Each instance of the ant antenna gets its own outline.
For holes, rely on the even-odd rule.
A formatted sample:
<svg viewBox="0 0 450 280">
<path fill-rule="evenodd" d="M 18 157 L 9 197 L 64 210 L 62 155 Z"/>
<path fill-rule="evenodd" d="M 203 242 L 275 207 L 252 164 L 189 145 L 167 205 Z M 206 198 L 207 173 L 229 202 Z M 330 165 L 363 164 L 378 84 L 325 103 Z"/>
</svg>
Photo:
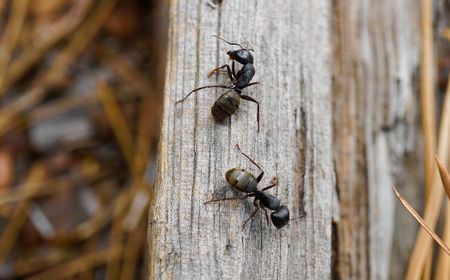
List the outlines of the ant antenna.
<svg viewBox="0 0 450 280">
<path fill-rule="evenodd" d="M 257 163 L 241 150 L 239 144 L 236 144 L 236 147 L 241 154 L 245 156 L 245 157 L 262 171 L 264 172 L 263 170 Z"/>
<path fill-rule="evenodd" d="M 245 49 L 238 43 L 230 42 L 216 35 L 212 35 L 212 36 L 225 42 L 230 45 L 234 45 L 239 46 L 241 49 Z M 247 49 L 250 51 L 255 51 L 252 49 Z"/>
<path fill-rule="evenodd" d="M 188 98 L 191 94 L 203 89 L 212 88 L 222 88 L 230 90 L 234 88 L 232 86 L 220 85 L 208 85 L 210 86 L 205 86 L 197 88 L 188 93 L 185 97 L 175 102 L 175 104 L 177 104 L 184 101 L 184 100 Z"/>
</svg>

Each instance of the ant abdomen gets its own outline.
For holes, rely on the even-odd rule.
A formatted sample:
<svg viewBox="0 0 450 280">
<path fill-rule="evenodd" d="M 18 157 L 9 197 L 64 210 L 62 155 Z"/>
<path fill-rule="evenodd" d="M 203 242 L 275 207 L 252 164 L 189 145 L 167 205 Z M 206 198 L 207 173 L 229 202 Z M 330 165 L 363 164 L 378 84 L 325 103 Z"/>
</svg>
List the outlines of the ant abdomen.
<svg viewBox="0 0 450 280">
<path fill-rule="evenodd" d="M 227 181 L 230 185 L 231 186 L 239 191 L 247 193 L 249 193 L 257 191 L 257 186 L 258 182 L 254 176 L 249 172 L 245 170 L 237 168 L 233 168 L 233 169 L 228 170 L 225 175 L 225 177 Z"/>
<path fill-rule="evenodd" d="M 238 110 L 240 103 L 241 96 L 236 92 L 234 91 L 228 91 L 220 96 L 215 102 L 211 109 L 211 112 L 213 116 L 216 121 L 221 122 L 223 121 L 235 113 Z"/>
</svg>

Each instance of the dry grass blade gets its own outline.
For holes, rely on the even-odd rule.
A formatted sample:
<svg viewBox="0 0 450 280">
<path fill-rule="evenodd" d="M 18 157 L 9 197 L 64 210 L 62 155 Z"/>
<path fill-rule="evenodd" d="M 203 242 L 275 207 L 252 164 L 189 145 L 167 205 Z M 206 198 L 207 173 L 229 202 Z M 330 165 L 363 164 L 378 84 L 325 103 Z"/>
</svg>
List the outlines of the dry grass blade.
<svg viewBox="0 0 450 280">
<path fill-rule="evenodd" d="M 438 168 L 441 178 L 444 188 L 447 194 L 448 199 L 450 200 L 450 176 L 447 170 L 444 165 L 439 159 L 436 155 L 435 158 Z"/>
<path fill-rule="evenodd" d="M 423 228 L 420 227 L 407 269 L 406 279 L 419 279 L 422 271 L 430 258 L 429 254 L 432 250 L 432 240 L 428 234 Z M 431 228 L 435 228 L 442 204 L 442 197 L 443 193 L 442 184 L 439 178 L 437 167 L 435 168 L 433 174 L 432 187 L 429 195 L 426 201 L 423 218 Z M 438 156 L 442 161 L 445 166 L 448 163 L 450 150 L 450 85 L 447 86 L 447 91 L 441 116 L 441 120 L 439 130 L 439 137 L 437 153 Z"/>
<path fill-rule="evenodd" d="M 56 57 L 49 69 L 37 79 L 33 88 L 27 91 L 21 96 L 7 105 L 0 112 L 0 135 L 2 135 L 17 124 L 17 119 L 21 112 L 28 110 L 42 100 L 46 95 L 46 89 L 51 87 L 61 79 L 65 73 L 67 69 L 84 49 L 98 31 L 116 4 L 117 0 L 104 0 L 99 2 L 96 9 L 81 27 L 72 37 L 67 45 Z"/>
<path fill-rule="evenodd" d="M 424 154 L 425 192 L 425 200 L 427 201 L 430 195 L 433 184 L 434 168 L 432 155 L 436 153 L 436 134 L 435 105 L 434 84 L 433 69 L 434 65 L 433 48 L 433 35 L 432 0 L 421 0 L 421 7 L 422 14 L 421 21 L 421 42 L 420 71 L 420 97 L 421 119 L 424 141 Z M 426 263 L 423 271 L 424 279 L 429 279 L 430 275 L 432 259 L 431 257 L 432 249 L 430 249 L 428 255 Z"/>
<path fill-rule="evenodd" d="M 130 130 L 122 113 L 114 95 L 113 94 L 110 87 L 104 81 L 100 80 L 97 91 L 97 95 L 103 107 L 108 120 L 113 131 L 119 144 L 124 157 L 128 164 L 131 170 L 133 170 L 133 152 L 134 148 L 133 141 Z"/>
<path fill-rule="evenodd" d="M 421 43 L 422 45 L 420 67 L 421 67 L 420 76 L 420 98 L 422 121 L 422 125 L 424 137 L 424 154 L 425 176 L 425 197 L 427 198 L 430 192 L 432 186 L 433 168 L 433 159 L 432 155 L 435 154 L 436 146 L 436 130 L 435 109 L 434 86 L 433 69 L 434 65 L 433 58 L 433 40 L 432 25 L 431 4 L 431 0 L 422 0 L 422 27 L 421 25 L 422 37 Z"/>
<path fill-rule="evenodd" d="M 45 96 L 45 91 L 43 87 L 31 89 L 5 106 L 0 110 L 0 136 L 2 136 L 10 129 L 18 125 L 18 120 L 21 113 L 22 112 L 30 108 L 41 101 Z"/>
<path fill-rule="evenodd" d="M 14 187 L 10 189 L 0 190 L 0 208 L 5 204 L 23 201 L 27 199 L 31 199 L 43 196 L 52 195 L 69 190 L 73 185 L 68 182 L 68 177 L 61 177 L 48 180 L 45 180 L 27 183 Z M 30 187 L 37 190 L 33 192 L 29 191 Z M 45 189 L 41 187 L 46 186 Z"/>
<path fill-rule="evenodd" d="M 442 38 L 443 37 L 450 41 L 450 28 L 445 28 L 442 33 L 441 36 L 442 34 Z"/>
<path fill-rule="evenodd" d="M 18 202 L 29 199 L 33 199 L 45 196 L 53 195 L 70 190 L 72 188 L 76 186 L 71 183 L 71 176 L 61 176 L 45 180 L 38 180 L 31 182 L 26 182 L 22 184 L 14 186 L 10 188 L 0 190 L 0 208 L 5 206 L 5 204 Z M 105 176 L 105 173 L 99 173 L 94 175 L 85 177 L 88 182 L 96 181 Z M 35 190 L 32 192 L 28 191 L 31 189 Z"/>
<path fill-rule="evenodd" d="M 441 249 L 438 255 L 435 273 L 435 279 L 449 279 L 450 275 L 450 260 L 449 256 L 445 254 Z M 446 202 L 446 209 L 444 225 L 443 229 L 442 238 L 445 242 L 450 242 L 450 206 L 447 199 Z M 449 194 L 448 190 L 449 182 L 448 172 L 446 171 L 445 164 L 439 161 L 435 155 L 442 182 L 447 193 L 448 196 Z M 447 81 L 447 86 L 446 95 L 444 100 L 442 118 L 445 119 L 449 115 L 450 107 L 450 83 Z M 441 125 L 441 131 L 445 130 Z"/>
<path fill-rule="evenodd" d="M 440 237 L 435 234 L 427 224 L 414 209 L 400 194 L 394 186 L 392 186 L 392 188 L 395 194 L 399 200 L 405 208 L 417 221 L 426 231 L 440 246 L 449 256 L 450 254 L 450 250 L 440 238 Z"/>
<path fill-rule="evenodd" d="M 148 79 L 145 77 L 127 61 L 126 61 L 124 57 L 117 56 L 108 62 L 117 74 L 120 79 L 122 79 L 125 84 L 129 84 L 132 87 L 143 96 L 146 94 L 152 93 L 152 89 L 149 84 Z"/>
<path fill-rule="evenodd" d="M 94 1 L 90 0 L 80 0 L 74 2 L 75 5 L 66 17 L 65 15 L 59 22 L 54 24 L 54 29 L 50 31 L 50 34 L 46 34 L 38 41 L 33 43 L 33 48 L 26 49 L 16 60 L 11 63 L 11 66 L 6 74 L 5 80 L 0 89 L 0 96 L 5 92 L 8 87 L 22 77 L 27 71 L 31 67 L 40 60 L 42 56 L 52 47 L 70 34 L 82 23 Z"/>
<path fill-rule="evenodd" d="M 81 98 L 78 96 L 71 96 L 63 97 L 55 101 L 51 102 L 39 106 L 28 113 L 28 125 L 32 125 L 58 116 L 77 109 L 90 107 L 98 104 L 98 98 L 93 94 L 89 94 L 88 96 Z M 132 92 L 125 92 L 127 93 L 119 92 L 116 97 L 117 101 L 121 103 L 124 102 L 129 102 L 136 99 L 139 94 Z"/>
<path fill-rule="evenodd" d="M 448 279 L 450 275 L 450 257 L 440 250 L 438 255 L 435 275 L 435 279 Z M 450 176 L 447 171 L 447 170 L 441 161 L 440 161 L 436 155 L 435 158 L 441 178 L 443 185 L 449 199 L 450 199 Z M 442 236 L 445 243 L 450 240 L 450 207 L 448 199 L 446 205 L 447 206 L 445 215 L 445 219 Z"/>
<path fill-rule="evenodd" d="M 9 220 L 8 223 L 4 229 L 0 238 L 0 264 L 7 257 L 9 253 L 16 241 L 18 237 L 18 233 L 22 227 L 26 220 L 28 211 L 29 204 L 29 200 L 23 200 L 15 207 L 14 211 Z M 47 175 L 47 171 L 44 166 L 41 162 L 37 162 L 32 168 L 26 182 L 41 181 Z M 37 191 L 40 186 L 33 185 L 26 191 L 33 193 Z"/>
<path fill-rule="evenodd" d="M 151 107 L 152 97 L 148 94 L 142 96 L 140 110 L 140 115 L 138 125 L 138 132 L 136 136 L 135 150 L 134 159 L 134 179 L 138 181 L 138 186 L 144 185 L 139 181 L 144 179 L 144 175 L 150 152 L 151 142 L 151 130 L 148 121 L 151 117 L 152 112 Z"/>
<path fill-rule="evenodd" d="M 129 192 L 124 195 L 120 197 L 114 210 L 112 224 L 109 239 L 109 247 L 112 248 L 119 245 L 123 247 L 123 237 L 125 233 L 123 229 L 123 219 L 130 202 L 130 197 L 131 193 Z M 106 276 L 107 279 L 118 279 L 120 271 L 120 262 L 115 259 L 111 259 L 107 261 Z"/>
<path fill-rule="evenodd" d="M 121 56 L 117 56 L 109 62 L 119 77 L 127 84 L 131 85 L 135 91 L 139 92 L 141 99 L 139 113 L 138 130 L 135 141 L 135 146 L 133 170 L 133 179 L 139 183 L 133 184 L 139 188 L 142 184 L 143 177 L 148 159 L 148 156 L 150 152 L 151 142 L 151 130 L 148 122 L 154 112 L 152 112 L 151 104 L 154 98 L 154 90 L 142 74 L 129 63 Z"/>
<path fill-rule="evenodd" d="M 439 249 L 435 270 L 434 275 L 434 279 L 438 280 L 443 279 L 449 279 L 450 277 L 450 257 L 442 248 L 440 251 Z M 450 206 L 447 200 L 446 206 L 445 219 L 444 223 L 442 236 L 443 242 L 444 242 L 448 243 L 450 239 Z"/>
<path fill-rule="evenodd" d="M 6 70 L 11 59 L 13 51 L 18 41 L 26 16 L 28 8 L 28 4 L 29 0 L 17 0 L 12 2 L 12 12 L 9 17 L 9 21 L 6 26 L 0 45 L 0 89 L 3 84 L 4 78 L 7 72 Z"/>
<path fill-rule="evenodd" d="M 145 233 L 145 223 L 141 223 L 140 227 L 135 228 L 128 236 L 124 250 L 124 254 L 125 256 L 123 266 L 120 277 L 121 280 L 126 280 L 130 278 L 130 275 L 135 275 L 136 265 L 144 247 L 141 245 L 144 243 Z"/>
<path fill-rule="evenodd" d="M 94 236 L 88 240 L 84 246 L 83 251 L 84 254 L 88 254 L 91 252 L 96 251 L 97 247 L 97 245 L 99 242 L 99 238 L 98 236 Z M 95 268 L 89 268 L 79 274 L 79 279 L 88 280 L 94 280 Z"/>
<path fill-rule="evenodd" d="M 117 246 L 111 249 L 103 251 L 98 251 L 84 255 L 83 255 L 76 259 L 63 264 L 57 266 L 32 277 L 28 278 L 30 280 L 51 279 L 55 280 L 60 279 L 67 279 L 85 271 L 101 265 L 105 264 L 107 260 L 112 259 L 117 259 L 121 257 L 122 250 L 121 246 Z"/>
<path fill-rule="evenodd" d="M 118 208 L 125 207 L 123 201 L 128 201 L 129 192 L 125 189 L 121 194 L 117 195 L 108 207 L 100 209 L 100 210 L 87 220 L 80 224 L 74 229 L 63 231 L 58 232 L 47 240 L 57 244 L 62 244 L 75 241 L 86 240 L 90 238 L 112 220 L 114 212 L 118 210 L 115 209 Z"/>
<path fill-rule="evenodd" d="M 138 275 L 144 277 L 146 267 L 142 262 L 145 251 L 146 219 L 151 197 L 150 183 L 144 179 L 154 177 L 155 144 L 159 133 L 159 111 L 162 90 L 154 88 L 155 80 L 163 80 L 158 62 L 164 51 L 154 54 L 160 42 L 153 42 L 153 19 L 148 22 L 158 1 L 149 2 L 109 0 L 37 0 L 0 1 L 0 13 L 5 17 L 0 23 L 0 98 L 4 98 L 0 113 L 0 189 L 0 279 L 94 279 L 100 276 L 109 279 L 131 279 Z M 165 25 L 157 28 L 161 34 L 166 34 Z"/>
<path fill-rule="evenodd" d="M 71 40 L 62 52 L 59 53 L 54 62 L 45 74 L 42 80 L 46 84 L 52 85 L 54 82 L 58 82 L 68 67 L 86 47 L 91 41 L 94 36 L 100 29 L 102 25 L 110 14 L 115 5 L 118 0 L 104 0 L 99 2 L 96 9 L 76 33 L 72 36 Z"/>
<path fill-rule="evenodd" d="M 22 279 L 29 275 L 49 268 L 76 257 L 75 253 L 69 250 L 65 249 L 61 249 L 50 249 L 45 255 L 41 255 L 37 256 L 33 255 L 29 257 L 18 259 L 15 261 L 13 271 L 14 269 L 14 274 L 18 279 Z"/>
<path fill-rule="evenodd" d="M 4 147 L 0 147 L 0 191 L 4 190 L 9 188 L 12 183 L 14 179 L 14 159 L 13 155 L 11 151 Z"/>
</svg>

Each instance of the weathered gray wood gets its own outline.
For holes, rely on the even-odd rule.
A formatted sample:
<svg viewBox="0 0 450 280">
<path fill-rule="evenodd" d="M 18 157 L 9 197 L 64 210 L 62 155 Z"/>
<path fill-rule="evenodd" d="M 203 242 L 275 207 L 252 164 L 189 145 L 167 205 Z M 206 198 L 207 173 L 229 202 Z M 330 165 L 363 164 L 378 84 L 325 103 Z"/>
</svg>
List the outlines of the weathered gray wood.
<svg viewBox="0 0 450 280">
<path fill-rule="evenodd" d="M 331 222 L 333 207 L 333 186 L 331 114 L 330 24 L 330 2 L 326 0 L 307 1 L 235 0 L 224 0 L 220 8 L 212 9 L 203 1 L 176 1 L 171 1 L 168 58 L 158 177 L 149 222 L 149 279 L 327 279 L 331 278 L 332 244 Z M 206 90 L 191 97 L 182 104 L 174 104 L 194 87 L 226 81 L 225 77 L 207 79 L 206 73 L 211 69 L 228 61 L 225 51 L 231 48 L 213 38 L 212 33 L 254 48 L 256 75 L 254 79 L 263 83 L 245 91 L 261 102 L 261 132 L 256 133 L 255 104 L 243 102 L 240 112 L 223 125 L 215 124 L 210 113 L 210 107 L 222 91 Z M 238 195 L 228 188 L 223 174 L 230 168 L 240 166 L 257 173 L 256 169 L 235 150 L 236 142 L 265 168 L 266 174 L 261 184 L 266 186 L 274 175 L 279 178 L 280 186 L 272 191 L 290 208 L 292 221 L 280 231 L 266 224 L 261 213 L 242 230 L 241 225 L 253 209 L 250 200 L 206 205 L 202 203 L 220 195 Z"/>
<path fill-rule="evenodd" d="M 418 100 L 415 82 L 419 57 L 420 21 L 419 2 L 406 0 L 392 1 L 345 1 L 334 1 L 333 14 L 333 84 L 334 156 L 341 217 L 337 224 L 337 273 L 341 279 L 399 279 L 403 277 L 409 254 L 416 235 L 417 225 L 394 199 L 390 186 L 395 183 L 400 189 L 403 195 L 416 206 L 422 193 L 423 172 L 421 138 L 421 133 L 418 120 Z"/>
</svg>

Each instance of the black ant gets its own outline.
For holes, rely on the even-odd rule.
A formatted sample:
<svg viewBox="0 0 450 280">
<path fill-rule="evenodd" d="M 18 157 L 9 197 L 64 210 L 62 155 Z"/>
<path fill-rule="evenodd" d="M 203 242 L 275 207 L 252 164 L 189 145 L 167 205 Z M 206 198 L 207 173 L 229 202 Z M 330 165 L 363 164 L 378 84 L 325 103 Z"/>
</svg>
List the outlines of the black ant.
<svg viewBox="0 0 450 280">
<path fill-rule="evenodd" d="M 256 179 L 250 172 L 239 168 L 234 168 L 227 171 L 225 177 L 230 186 L 241 192 L 247 193 L 247 195 L 240 197 L 233 197 L 216 199 L 205 202 L 205 204 L 220 201 L 244 199 L 248 197 L 254 197 L 253 204 L 256 208 L 247 220 L 243 223 L 243 228 L 249 220 L 257 213 L 261 207 L 265 212 L 267 223 L 269 222 L 268 214 L 266 209 L 273 210 L 271 214 L 271 219 L 274 226 L 279 229 L 286 225 L 289 221 L 290 214 L 288 209 L 286 206 L 282 205 L 280 199 L 272 195 L 264 192 L 278 185 L 278 181 L 275 177 L 271 185 L 260 190 L 256 187 L 264 175 L 264 171 L 259 165 L 240 149 L 239 145 L 236 146 L 240 153 L 253 163 L 261 172 Z"/>
<path fill-rule="evenodd" d="M 259 102 L 249 96 L 241 94 L 244 88 L 260 83 L 256 82 L 250 83 L 255 74 L 255 69 L 253 65 L 253 56 L 251 53 L 252 49 L 243 48 L 240 44 L 226 41 L 226 40 L 220 37 L 213 35 L 215 37 L 231 45 L 239 46 L 242 49 L 229 51 L 227 53 L 232 61 L 231 69 L 228 64 L 223 65 L 212 70 L 208 74 L 208 78 L 215 73 L 221 72 L 222 69 L 226 68 L 226 72 L 228 76 L 233 84 L 232 86 L 224 85 L 210 85 L 197 88 L 188 93 L 183 99 L 176 101 L 176 104 L 182 102 L 193 93 L 203 89 L 212 88 L 222 88 L 230 90 L 220 96 L 215 102 L 211 109 L 212 114 L 216 121 L 221 122 L 235 113 L 239 107 L 241 99 L 256 103 L 257 107 L 257 115 L 258 133 L 259 131 Z M 235 70 L 235 61 L 244 65 L 236 74 Z"/>
</svg>

